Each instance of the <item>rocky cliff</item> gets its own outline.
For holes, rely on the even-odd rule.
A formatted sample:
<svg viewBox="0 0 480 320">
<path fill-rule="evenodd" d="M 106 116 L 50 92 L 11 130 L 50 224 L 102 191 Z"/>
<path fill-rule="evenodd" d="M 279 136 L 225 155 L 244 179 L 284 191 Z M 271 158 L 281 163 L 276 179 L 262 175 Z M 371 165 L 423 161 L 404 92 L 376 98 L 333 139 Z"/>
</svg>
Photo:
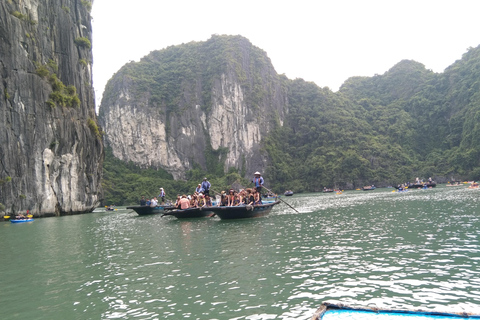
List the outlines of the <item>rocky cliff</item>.
<svg viewBox="0 0 480 320">
<path fill-rule="evenodd" d="M 0 4 L 0 192 L 0 201 L 5 207 L 5 213 L 30 212 L 38 216 L 69 214 L 92 211 L 99 203 L 101 192 L 100 180 L 103 157 L 103 147 L 99 130 L 96 121 L 91 69 L 92 65 L 90 12 L 92 1 L 84 0 L 2 0 Z"/>
<path fill-rule="evenodd" d="M 266 161 L 262 152 L 262 140 L 274 125 L 282 125 L 287 109 L 287 94 L 282 77 L 278 76 L 265 52 L 254 46 L 245 38 L 238 36 L 214 36 L 205 42 L 194 42 L 153 52 L 138 62 L 131 62 L 118 71 L 107 85 L 100 108 L 100 119 L 106 135 L 106 143 L 111 147 L 115 156 L 125 161 L 131 161 L 143 167 L 162 167 L 176 178 L 183 178 L 186 171 L 196 165 L 206 168 L 212 155 L 224 165 L 224 170 L 235 167 L 249 176 L 255 171 L 265 169 Z"/>
</svg>

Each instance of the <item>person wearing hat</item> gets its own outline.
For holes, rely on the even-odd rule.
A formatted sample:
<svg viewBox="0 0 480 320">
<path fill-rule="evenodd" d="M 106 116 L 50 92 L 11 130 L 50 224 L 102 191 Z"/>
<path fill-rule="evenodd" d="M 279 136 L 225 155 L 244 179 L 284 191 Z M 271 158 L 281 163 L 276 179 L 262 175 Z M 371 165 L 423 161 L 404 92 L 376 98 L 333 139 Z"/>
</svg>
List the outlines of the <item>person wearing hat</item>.
<svg viewBox="0 0 480 320">
<path fill-rule="evenodd" d="M 161 204 L 164 204 L 165 202 L 165 196 L 166 196 L 165 192 L 163 188 L 160 188 L 160 193 L 158 197 L 161 199 Z"/>
<path fill-rule="evenodd" d="M 209 190 L 211 186 L 210 182 L 208 181 L 206 177 L 205 177 L 202 183 L 201 182 L 201 187 L 202 187 L 204 191 L 204 195 L 209 195 Z"/>
<path fill-rule="evenodd" d="M 264 182 L 264 180 L 260 173 L 258 171 L 254 173 L 254 178 L 252 182 L 253 182 L 256 189 L 259 194 L 261 194 L 261 192 Z"/>
</svg>

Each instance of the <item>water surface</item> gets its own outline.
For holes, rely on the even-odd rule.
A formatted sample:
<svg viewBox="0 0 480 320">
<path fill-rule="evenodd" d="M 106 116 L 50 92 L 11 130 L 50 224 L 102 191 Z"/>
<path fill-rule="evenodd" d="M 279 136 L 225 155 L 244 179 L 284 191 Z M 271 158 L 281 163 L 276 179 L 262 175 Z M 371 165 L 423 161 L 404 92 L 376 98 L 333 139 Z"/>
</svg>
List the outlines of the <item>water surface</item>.
<svg viewBox="0 0 480 320">
<path fill-rule="evenodd" d="M 141 217 L 123 208 L 114 212 L 100 212 L 83 215 L 40 219 L 22 224 L 0 223 L 1 256 L 0 301 L 2 319 L 309 319 L 323 301 L 392 309 L 420 308 L 426 310 L 480 313 L 480 256 L 479 235 L 480 189 L 438 188 L 395 193 L 390 189 L 378 189 L 374 191 L 352 191 L 341 194 L 306 194 L 283 198 L 301 213 L 296 212 L 284 204 L 276 206 L 268 216 L 254 219 L 223 221 L 217 218 L 178 220 L 173 217 L 149 216 Z"/>
</svg>

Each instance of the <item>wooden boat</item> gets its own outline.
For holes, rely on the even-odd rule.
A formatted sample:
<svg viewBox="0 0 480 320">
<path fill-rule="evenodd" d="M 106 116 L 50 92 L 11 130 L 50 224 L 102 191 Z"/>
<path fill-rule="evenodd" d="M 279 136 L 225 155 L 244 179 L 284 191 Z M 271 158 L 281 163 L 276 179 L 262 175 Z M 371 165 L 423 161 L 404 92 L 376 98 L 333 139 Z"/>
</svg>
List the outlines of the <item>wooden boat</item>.
<svg viewBox="0 0 480 320">
<path fill-rule="evenodd" d="M 365 186 L 361 189 L 364 191 L 368 191 L 377 189 L 376 188 L 376 187 L 372 185 L 373 186 Z"/>
<path fill-rule="evenodd" d="M 213 207 L 202 207 L 198 208 L 178 209 L 165 212 L 164 212 L 162 216 L 166 216 L 170 215 L 174 216 L 179 219 L 190 218 L 195 218 L 210 217 L 214 216 L 214 212 L 209 209 Z"/>
<path fill-rule="evenodd" d="M 155 207 L 147 206 L 129 206 L 125 209 L 131 209 L 135 211 L 138 215 L 150 215 L 154 214 L 165 213 L 166 211 L 176 209 L 176 207 L 174 206 L 166 206 L 159 205 Z"/>
<path fill-rule="evenodd" d="M 367 320 L 371 319 L 380 320 L 399 320 L 407 318 L 413 320 L 417 319 L 425 320 L 429 319 L 444 320 L 477 319 L 480 319 L 480 315 L 477 315 L 465 313 L 454 313 L 430 311 L 414 310 L 384 310 L 376 308 L 360 307 L 362 308 L 351 307 L 343 305 L 338 305 L 327 303 L 323 303 L 321 307 L 317 310 L 311 320 L 332 320 L 355 319 L 362 319 Z"/>
<path fill-rule="evenodd" d="M 426 183 L 419 183 L 409 184 L 408 188 L 412 189 L 417 188 L 431 188 L 436 187 L 436 183 L 434 182 L 430 182 Z"/>
<path fill-rule="evenodd" d="M 216 215 L 222 219 L 238 219 L 258 217 L 267 215 L 276 204 L 281 203 L 278 199 L 277 201 L 270 203 L 266 203 L 259 205 L 254 205 L 228 206 L 210 207 L 209 210 L 213 211 Z"/>
<path fill-rule="evenodd" d="M 10 219 L 10 222 L 13 223 L 17 223 L 30 222 L 35 220 L 32 218 L 28 218 L 26 219 Z"/>
<path fill-rule="evenodd" d="M 434 182 L 428 182 L 424 183 L 411 183 L 402 187 L 412 189 L 425 188 L 432 188 L 436 187 L 436 183 Z M 398 189 L 401 186 L 398 186 L 394 187 Z"/>
</svg>

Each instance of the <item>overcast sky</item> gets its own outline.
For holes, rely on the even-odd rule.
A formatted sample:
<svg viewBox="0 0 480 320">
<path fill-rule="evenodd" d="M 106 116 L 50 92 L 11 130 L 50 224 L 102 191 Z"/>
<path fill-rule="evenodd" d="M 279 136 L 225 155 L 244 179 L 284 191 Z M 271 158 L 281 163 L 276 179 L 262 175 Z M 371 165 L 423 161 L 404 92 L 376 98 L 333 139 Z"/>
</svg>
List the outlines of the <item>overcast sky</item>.
<svg viewBox="0 0 480 320">
<path fill-rule="evenodd" d="M 371 76 L 384 73 L 403 59 L 411 59 L 421 63 L 435 72 L 440 72 L 460 58 L 469 48 L 480 46 L 480 0 L 474 0 L 304 0 L 285 1 L 281 0 L 134 0 L 94 0 L 92 13 L 93 35 L 93 78 L 96 95 L 96 105 L 100 105 L 102 93 L 107 82 L 123 65 L 131 60 L 137 61 L 152 51 L 192 41 L 206 41 L 213 34 L 242 35 L 268 54 L 277 73 L 284 74 L 290 79 L 301 78 L 336 91 L 344 81 L 353 76 Z"/>
</svg>

